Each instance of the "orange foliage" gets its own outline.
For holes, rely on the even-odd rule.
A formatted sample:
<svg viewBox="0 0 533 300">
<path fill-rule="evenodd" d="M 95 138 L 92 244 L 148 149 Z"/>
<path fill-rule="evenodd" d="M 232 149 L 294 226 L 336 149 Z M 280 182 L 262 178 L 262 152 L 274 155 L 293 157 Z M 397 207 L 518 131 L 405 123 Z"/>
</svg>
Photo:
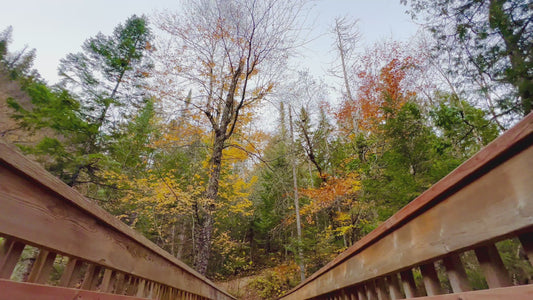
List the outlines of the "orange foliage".
<svg viewBox="0 0 533 300">
<path fill-rule="evenodd" d="M 360 57 L 360 71 L 355 75 L 358 86 L 354 89 L 358 92 L 353 100 L 348 99 L 344 100 L 339 111 L 336 113 L 336 117 L 343 130 L 347 132 L 352 132 L 357 130 L 375 131 L 377 125 L 381 123 L 386 119 L 393 115 L 410 99 L 416 96 L 416 92 L 409 85 L 412 80 L 412 71 L 419 62 L 419 60 L 410 55 L 406 55 L 401 44 L 395 43 L 374 46 L 370 53 Z"/>
<path fill-rule="evenodd" d="M 324 183 L 318 188 L 312 188 L 302 189 L 301 193 L 312 200 L 308 205 L 303 206 L 300 211 L 301 215 L 305 217 L 309 216 L 307 219 L 308 223 L 312 222 L 310 216 L 324 209 L 332 206 L 337 202 L 353 197 L 360 188 L 360 182 L 356 173 L 350 173 L 343 177 L 328 177 L 328 181 Z"/>
</svg>

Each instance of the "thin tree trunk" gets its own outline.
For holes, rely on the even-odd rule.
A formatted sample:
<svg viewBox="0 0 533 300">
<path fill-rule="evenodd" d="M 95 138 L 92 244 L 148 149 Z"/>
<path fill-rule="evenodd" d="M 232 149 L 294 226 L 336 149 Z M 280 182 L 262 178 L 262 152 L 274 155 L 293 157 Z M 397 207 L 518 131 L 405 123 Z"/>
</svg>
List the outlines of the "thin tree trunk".
<svg viewBox="0 0 533 300">
<path fill-rule="evenodd" d="M 213 148 L 210 174 L 208 184 L 205 195 L 205 198 L 210 202 L 205 205 L 198 204 L 196 219 L 198 223 L 196 229 L 197 244 L 195 264 L 195 269 L 200 273 L 205 275 L 208 265 L 211 248 L 212 235 L 214 227 L 214 221 L 215 203 L 218 193 L 222 159 L 222 152 L 224 147 L 225 137 L 225 131 L 217 130 L 219 131 L 215 131 L 215 136 Z"/>
<path fill-rule="evenodd" d="M 289 105 L 289 117 L 292 151 L 292 173 L 293 177 L 294 199 L 295 211 L 297 231 L 298 249 L 299 265 L 300 269 L 301 281 L 305 281 L 305 267 L 303 259 L 303 253 L 301 245 L 302 241 L 302 234 L 300 217 L 298 188 L 296 172 L 296 159 L 294 151 L 294 134 L 292 116 L 291 108 Z"/>
</svg>

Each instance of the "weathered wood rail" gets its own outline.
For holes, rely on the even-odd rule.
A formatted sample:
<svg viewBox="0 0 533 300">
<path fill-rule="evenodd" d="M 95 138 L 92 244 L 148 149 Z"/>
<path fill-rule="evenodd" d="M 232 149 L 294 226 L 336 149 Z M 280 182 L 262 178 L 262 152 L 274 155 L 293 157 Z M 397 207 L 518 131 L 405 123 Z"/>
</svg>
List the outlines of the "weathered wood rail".
<svg viewBox="0 0 533 300">
<path fill-rule="evenodd" d="M 163 300 L 178 299 L 235 299 L 208 280 L 160 248 L 48 173 L 42 168 L 24 157 L 12 147 L 0 142 L 0 299 L 100 299 L 104 300 L 135 299 L 159 299 Z M 20 262 L 24 247 L 34 247 L 38 249 L 25 277 L 21 282 L 10 280 L 16 265 Z M 50 278 L 54 272 L 57 279 Z"/>
<path fill-rule="evenodd" d="M 514 285 L 496 247 L 495 243 L 511 238 L 519 240 L 520 250 L 533 266 L 533 112 L 523 120 L 425 192 L 373 231 L 299 285 L 279 299 L 285 300 L 300 299 L 340 299 L 376 300 L 413 298 L 441 300 L 478 299 L 533 299 L 533 284 L 523 285 Z M 488 286 L 486 290 L 472 291 L 462 258 L 468 251 L 471 256 L 476 257 Z M 445 285 L 451 287 L 451 291 L 444 290 Z"/>
</svg>

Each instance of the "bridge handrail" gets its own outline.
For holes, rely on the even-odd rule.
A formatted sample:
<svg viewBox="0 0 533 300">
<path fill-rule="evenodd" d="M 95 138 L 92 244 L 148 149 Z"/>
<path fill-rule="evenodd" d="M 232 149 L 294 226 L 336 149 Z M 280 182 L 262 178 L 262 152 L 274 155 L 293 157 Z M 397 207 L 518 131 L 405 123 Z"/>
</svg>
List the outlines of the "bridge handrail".
<svg viewBox="0 0 533 300">
<path fill-rule="evenodd" d="M 212 282 L 129 227 L 27 158 L 12 146 L 0 141 L 0 237 L 5 238 L 0 248 L 0 287 L 6 287 L 31 290 L 29 283 L 42 284 L 48 283 L 51 268 L 57 255 L 68 257 L 68 262 L 59 283 L 60 287 L 71 288 L 76 287 L 89 290 L 157 299 L 164 299 L 181 296 L 189 296 L 195 299 L 235 299 Z M 30 245 L 41 249 L 27 280 L 27 286 L 8 283 L 9 279 L 25 245 Z"/>
<path fill-rule="evenodd" d="M 424 278 L 435 274 L 434 262 L 443 258 L 445 264 L 450 262 L 449 256 L 456 264 L 458 255 L 464 251 L 476 249 L 476 254 L 487 251 L 494 255 L 494 243 L 507 237 L 519 236 L 532 265 L 533 263 L 533 215 L 528 217 L 526 211 L 533 214 L 533 190 L 527 180 L 533 181 L 533 113 L 530 113 L 520 122 L 499 137 L 407 205 L 371 232 L 279 299 L 338 299 L 350 299 L 352 294 L 362 293 L 369 297 L 375 292 L 378 296 L 382 292 L 395 299 L 410 298 L 405 289 L 409 289 L 409 278 L 405 278 L 408 285 L 403 288 L 402 296 L 395 296 L 384 287 L 383 291 L 378 285 L 396 286 L 398 274 L 402 272 L 400 282 L 404 283 L 404 277 L 412 277 L 411 269 L 415 267 L 428 268 Z M 519 185 L 521 189 L 519 199 L 508 197 L 507 202 L 514 201 L 520 202 L 521 207 L 513 207 L 526 215 L 514 224 L 483 238 L 466 241 L 449 246 L 445 241 L 436 239 L 431 242 L 442 243 L 441 248 L 450 248 L 445 252 L 441 249 L 422 250 L 414 252 L 428 252 L 418 260 L 411 259 L 402 264 L 388 265 L 383 267 L 370 261 L 361 262 L 361 254 L 366 254 L 365 258 L 372 257 L 381 263 L 384 262 L 368 253 L 376 252 L 385 253 L 382 245 L 392 245 L 400 242 L 413 240 L 413 237 L 400 239 L 399 234 L 414 234 L 406 230 L 422 230 L 414 220 L 446 202 L 461 196 L 462 190 L 480 188 L 476 186 L 483 183 L 485 188 L 497 189 L 497 186 L 487 186 L 487 183 L 497 183 L 497 179 L 486 174 L 498 172 L 507 176 L 509 172 L 498 171 L 506 164 L 510 164 L 512 160 L 512 169 L 519 174 L 511 179 L 503 178 L 503 184 L 512 185 L 510 193 L 514 192 L 514 186 Z M 495 203 L 478 200 L 477 205 L 491 205 Z M 457 221 L 451 216 L 455 213 L 450 209 L 447 213 L 451 221 Z M 358 274 L 353 274 L 356 265 L 362 271 Z M 389 259 L 394 259 L 395 254 L 391 251 Z M 425 286 L 428 295 L 433 294 Z M 509 215 L 517 212 L 508 210 Z M 393 241 L 383 242 L 388 239 L 397 239 Z M 435 284 L 437 290 L 439 286 L 438 280 Z M 490 287 L 493 283 L 487 278 Z M 364 270 L 363 265 L 370 270 Z M 453 292 L 460 292 L 459 288 Z"/>
</svg>

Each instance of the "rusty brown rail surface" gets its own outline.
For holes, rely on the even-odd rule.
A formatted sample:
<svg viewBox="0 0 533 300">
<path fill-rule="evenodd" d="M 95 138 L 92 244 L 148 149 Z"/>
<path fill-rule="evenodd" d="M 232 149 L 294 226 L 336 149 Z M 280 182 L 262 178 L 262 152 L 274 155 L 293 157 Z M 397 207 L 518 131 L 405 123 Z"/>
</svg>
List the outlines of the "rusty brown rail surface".
<svg viewBox="0 0 533 300">
<path fill-rule="evenodd" d="M 533 299 L 533 284 L 519 285 L 511 279 L 494 243 L 513 238 L 533 266 L 533 112 L 517 124 L 410 203 L 370 233 L 299 285 L 279 299 L 285 300 L 320 299 L 344 300 L 403 299 L 419 297 L 423 299 L 514 299 Z M 476 258 L 489 289 L 473 291 L 464 266 L 464 257 L 468 253 Z"/>
<path fill-rule="evenodd" d="M 28 159 L 12 147 L 0 142 L 0 299 L 104 299 L 108 300 L 131 299 L 224 299 L 236 299 L 220 289 L 207 279 L 136 232 Z M 31 248 L 36 255 L 21 282 L 10 281 L 12 274 L 25 248 Z M 51 274 L 58 278 L 51 278 Z"/>
</svg>

